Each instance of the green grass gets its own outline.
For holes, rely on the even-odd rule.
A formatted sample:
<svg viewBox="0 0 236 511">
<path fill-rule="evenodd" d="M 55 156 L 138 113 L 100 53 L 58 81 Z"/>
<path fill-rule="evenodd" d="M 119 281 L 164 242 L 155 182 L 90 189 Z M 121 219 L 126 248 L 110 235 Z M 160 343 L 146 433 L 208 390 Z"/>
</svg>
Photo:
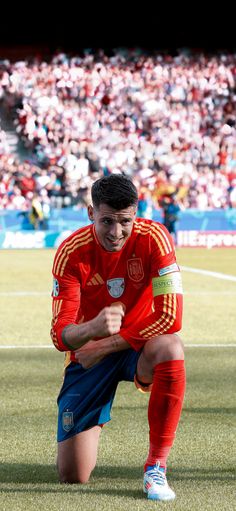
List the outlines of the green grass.
<svg viewBox="0 0 236 511">
<path fill-rule="evenodd" d="M 222 344 L 235 341 L 235 301 L 236 283 L 184 272 L 185 305 L 184 324 L 182 335 L 186 345 L 187 388 L 183 411 L 175 443 L 169 458 L 168 480 L 178 496 L 174 503 L 159 504 L 148 502 L 142 492 L 142 468 L 147 453 L 148 443 L 147 411 L 148 397 L 136 391 L 134 385 L 124 382 L 119 385 L 112 413 L 112 421 L 103 428 L 99 450 L 97 466 L 88 485 L 59 485 L 55 468 L 56 450 L 56 425 L 57 419 L 56 398 L 62 381 L 63 355 L 55 350 L 37 348 L 41 343 L 50 345 L 49 334 L 50 314 L 51 268 L 54 251 L 1 251 L 1 265 L 0 292 L 19 291 L 38 291 L 48 293 L 40 296 L 0 296 L 1 324 L 1 335 L 0 344 L 35 345 L 37 349 L 0 350 L 0 377 L 1 399 L 0 432 L 0 511 L 62 510 L 105 511 L 148 511 L 158 508 L 185 511 L 230 511 L 235 509 L 234 482 L 235 458 L 234 450 L 235 440 L 235 348 L 187 347 L 190 343 L 212 344 Z M 228 249 L 211 250 L 195 249 L 178 249 L 178 261 L 182 265 L 213 270 L 235 275 L 235 251 Z"/>
</svg>

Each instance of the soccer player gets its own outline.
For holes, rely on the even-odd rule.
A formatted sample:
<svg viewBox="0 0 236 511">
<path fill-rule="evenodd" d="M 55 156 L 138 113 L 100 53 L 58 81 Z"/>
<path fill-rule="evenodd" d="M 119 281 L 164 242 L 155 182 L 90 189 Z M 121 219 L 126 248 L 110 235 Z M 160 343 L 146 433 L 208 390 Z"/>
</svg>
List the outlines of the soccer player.
<svg viewBox="0 0 236 511">
<path fill-rule="evenodd" d="M 172 237 L 164 226 L 147 219 L 136 219 L 138 199 L 137 189 L 129 178 L 122 175 L 112 174 L 95 181 L 92 187 L 92 203 L 87 210 L 92 224 L 79 229 L 65 240 L 58 249 L 53 264 L 54 285 L 53 290 L 53 314 L 51 336 L 57 349 L 66 352 L 64 381 L 58 397 L 58 458 L 57 463 L 60 481 L 67 483 L 87 483 L 96 463 L 99 438 L 103 425 L 110 420 L 110 413 L 117 386 L 120 381 L 133 381 L 138 389 L 150 392 L 148 411 L 148 421 L 150 434 L 149 451 L 144 466 L 144 491 L 149 499 L 165 501 L 175 499 L 175 493 L 168 485 L 166 477 L 166 467 L 168 455 L 173 444 L 181 412 L 185 388 L 185 373 L 183 345 L 177 333 L 181 327 L 182 305 L 182 290 L 180 272 L 176 260 Z"/>
</svg>

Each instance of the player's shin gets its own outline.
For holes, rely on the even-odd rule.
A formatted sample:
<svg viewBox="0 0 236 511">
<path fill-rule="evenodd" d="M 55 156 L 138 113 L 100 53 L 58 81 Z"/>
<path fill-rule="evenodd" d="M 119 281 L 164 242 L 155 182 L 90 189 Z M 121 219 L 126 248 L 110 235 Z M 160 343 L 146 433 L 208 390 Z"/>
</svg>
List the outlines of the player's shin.
<svg viewBox="0 0 236 511">
<path fill-rule="evenodd" d="M 166 467 L 167 459 L 175 438 L 176 431 L 180 418 L 184 397 L 186 378 L 185 371 L 184 360 L 172 360 L 158 364 L 154 369 L 153 385 L 149 403 L 148 414 L 150 433 L 150 443 L 148 456 L 145 465 L 145 471 L 148 465 L 149 467 L 158 463 L 163 467 Z"/>
</svg>

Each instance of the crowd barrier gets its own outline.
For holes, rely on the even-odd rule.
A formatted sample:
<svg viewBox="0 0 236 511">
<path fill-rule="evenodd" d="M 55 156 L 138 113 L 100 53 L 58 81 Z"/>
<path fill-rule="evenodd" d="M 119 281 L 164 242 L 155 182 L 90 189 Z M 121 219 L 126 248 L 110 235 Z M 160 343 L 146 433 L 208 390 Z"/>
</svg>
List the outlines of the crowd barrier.
<svg viewBox="0 0 236 511">
<path fill-rule="evenodd" d="M 27 214 L 15 211 L 2 211 L 0 215 L 0 248 L 4 249 L 35 248 L 55 248 L 72 232 L 83 226 L 88 225 L 89 222 L 86 209 L 80 209 L 67 208 L 59 210 L 52 210 L 50 217 L 44 230 L 35 230 L 29 222 Z M 179 247 L 204 247 L 208 248 L 219 247 L 236 247 L 236 209 L 200 211 L 192 209 L 181 211 L 179 220 L 177 224 L 177 242 Z M 162 222 L 162 214 L 161 210 L 154 210 L 152 216 L 155 221 Z"/>
</svg>

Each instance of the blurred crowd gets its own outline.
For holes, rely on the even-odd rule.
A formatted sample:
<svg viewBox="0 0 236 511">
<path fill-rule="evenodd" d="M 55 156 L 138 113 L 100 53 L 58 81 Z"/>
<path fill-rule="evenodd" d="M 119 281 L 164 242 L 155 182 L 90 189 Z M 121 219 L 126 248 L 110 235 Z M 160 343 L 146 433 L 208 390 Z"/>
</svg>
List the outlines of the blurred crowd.
<svg viewBox="0 0 236 511">
<path fill-rule="evenodd" d="M 0 100 L 9 115 L 13 115 L 15 130 L 29 152 L 29 158 L 22 161 L 10 152 L 4 130 L 0 130 L 0 209 L 18 209 L 26 212 L 31 206 L 33 200 L 40 203 L 42 208 L 75 206 L 82 207 L 88 203 L 91 184 L 99 177 L 114 172 L 129 174 L 138 187 L 140 195 L 140 210 L 143 214 L 153 208 L 158 208 L 163 197 L 175 193 L 181 208 L 197 208 L 201 210 L 236 207 L 236 54 L 203 55 L 184 51 L 174 56 L 153 51 L 150 55 L 139 50 L 116 49 L 109 56 L 102 50 L 86 51 L 81 56 L 71 56 L 61 53 L 53 56 L 50 63 L 38 58 L 12 63 L 3 60 L 0 65 Z"/>
</svg>

